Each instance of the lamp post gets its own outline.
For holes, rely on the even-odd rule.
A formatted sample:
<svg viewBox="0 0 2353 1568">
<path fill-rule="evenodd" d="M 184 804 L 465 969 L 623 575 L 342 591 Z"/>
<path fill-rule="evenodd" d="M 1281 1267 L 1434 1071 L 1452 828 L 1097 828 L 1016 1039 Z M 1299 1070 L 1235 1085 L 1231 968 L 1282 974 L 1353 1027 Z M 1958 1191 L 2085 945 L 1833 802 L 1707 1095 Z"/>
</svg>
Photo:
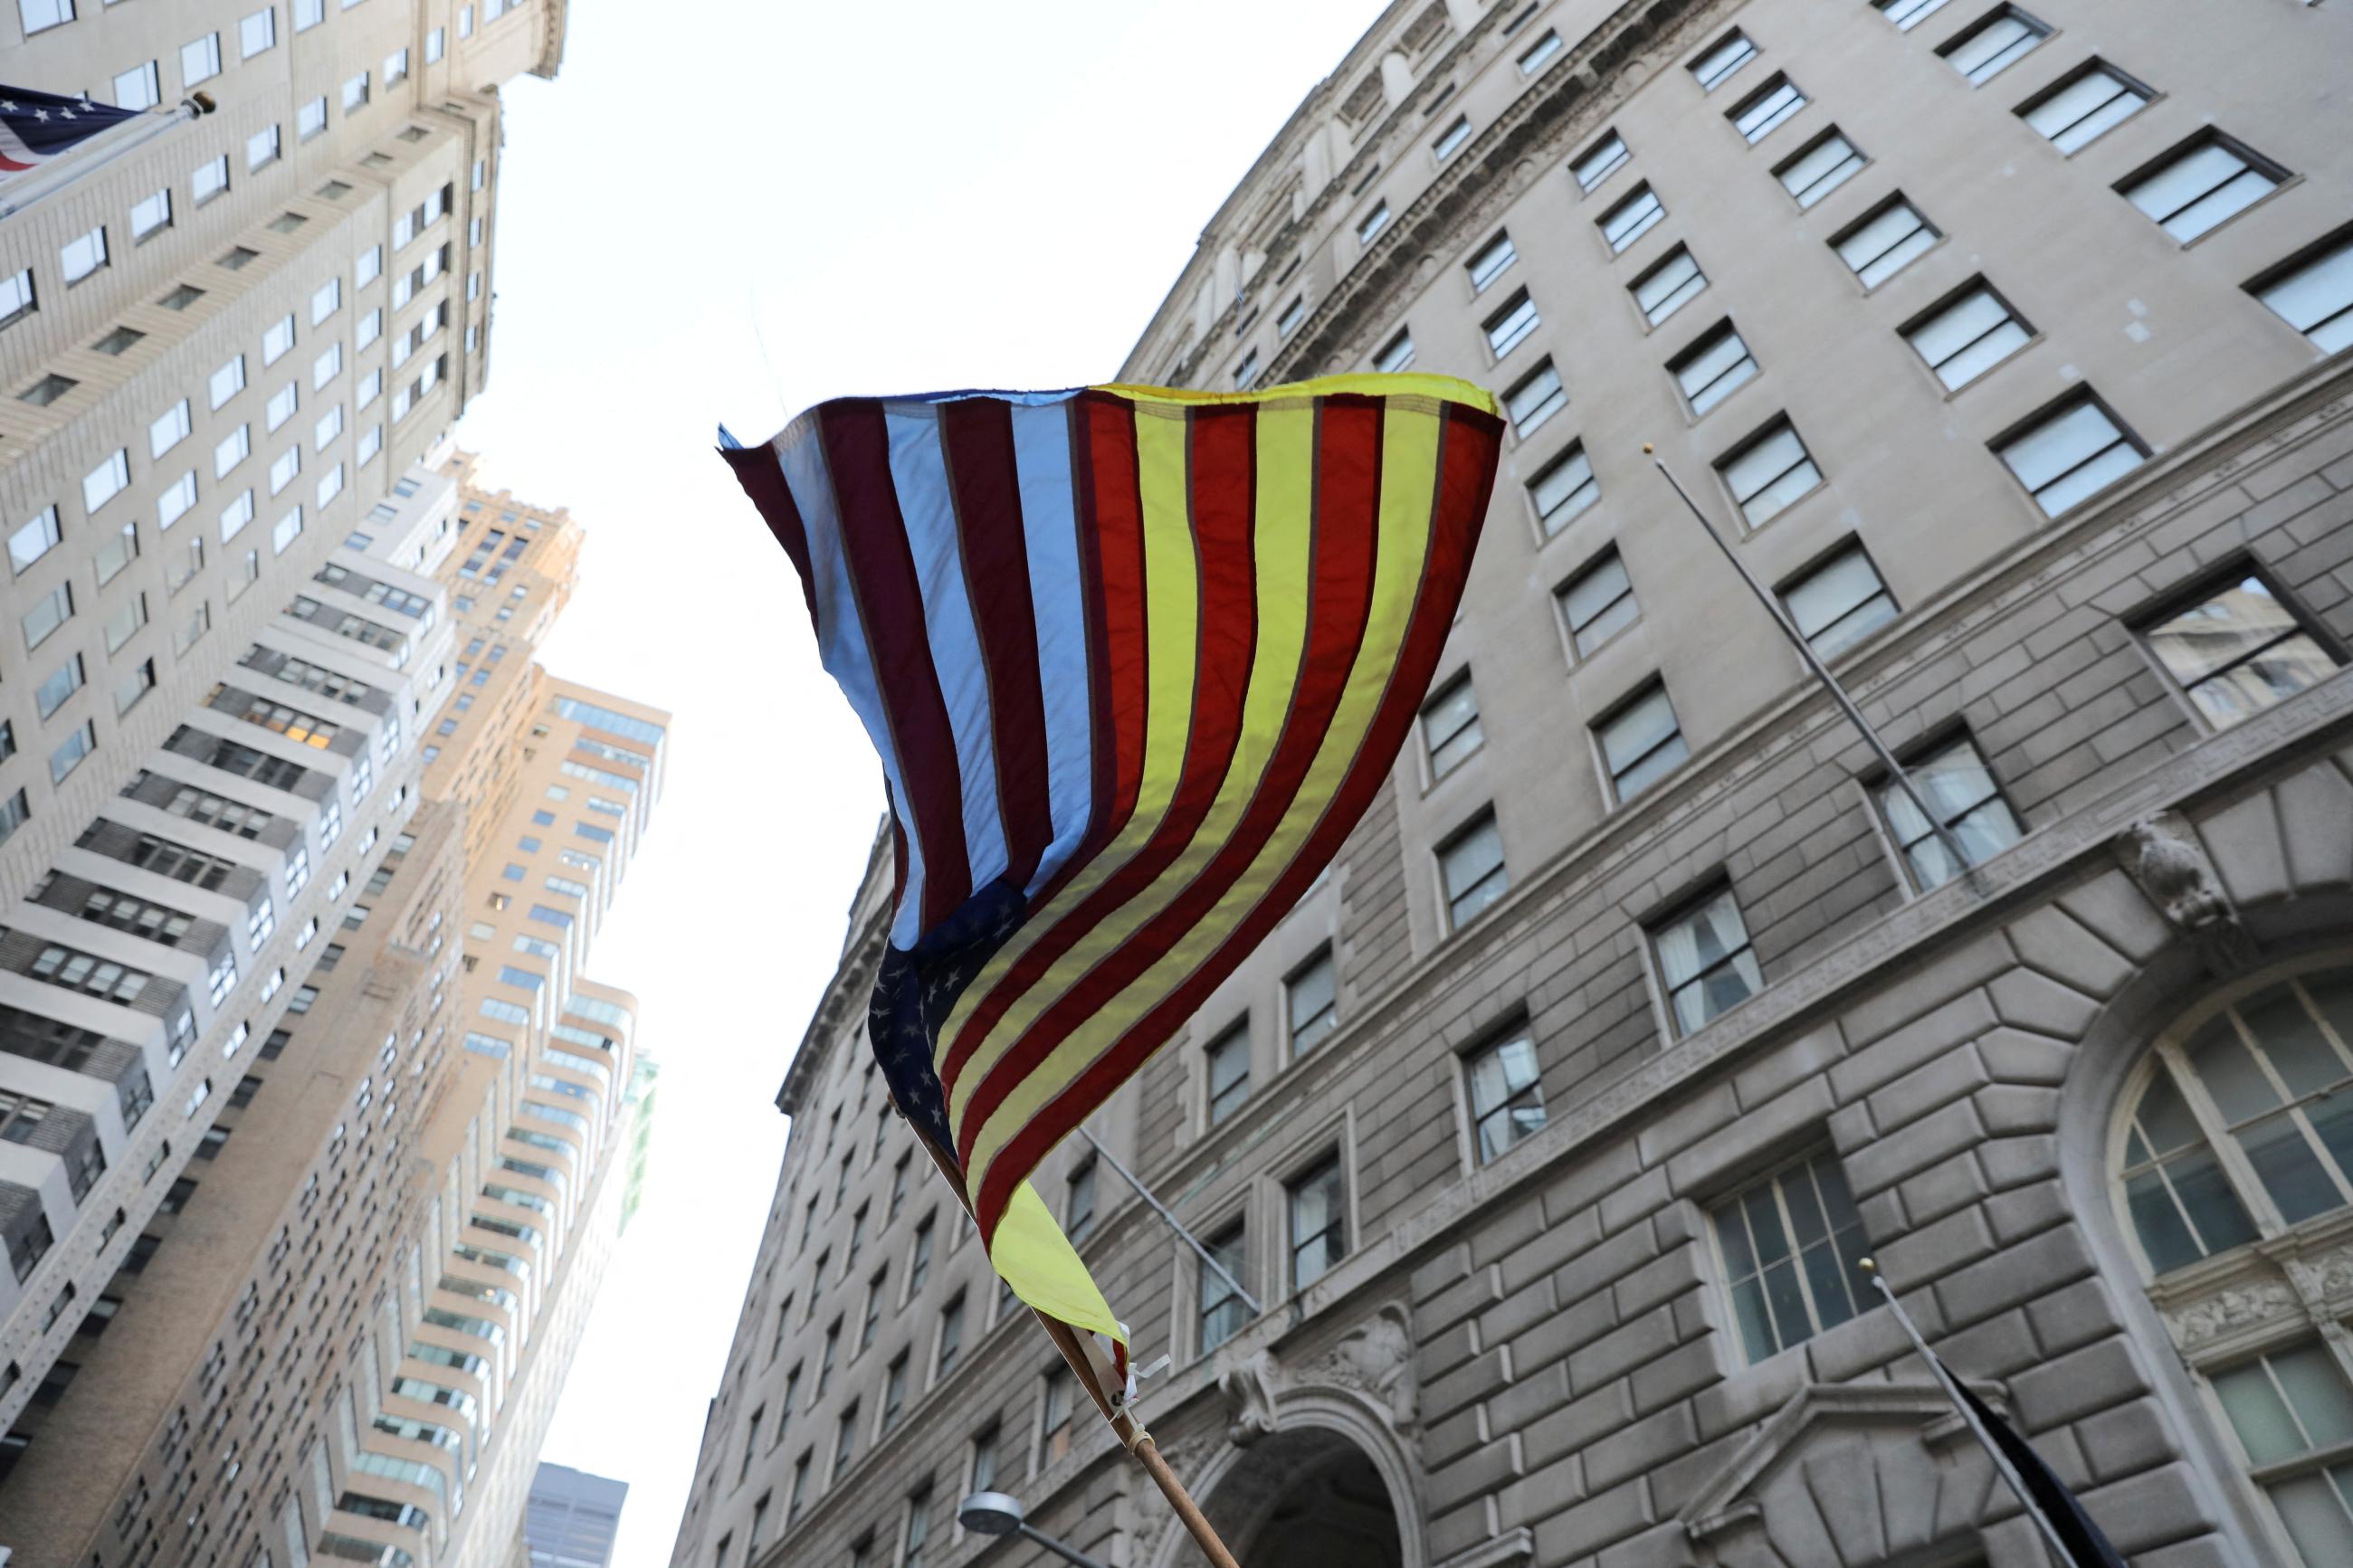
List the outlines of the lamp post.
<svg viewBox="0 0 2353 1568">
<path fill-rule="evenodd" d="M 1015 1497 L 1002 1492 L 984 1491 L 968 1495 L 958 1504 L 957 1520 L 965 1530 L 987 1536 L 1019 1535 L 1052 1552 L 1080 1568 L 1107 1568 L 1097 1560 L 1026 1524 L 1022 1504 Z"/>
</svg>

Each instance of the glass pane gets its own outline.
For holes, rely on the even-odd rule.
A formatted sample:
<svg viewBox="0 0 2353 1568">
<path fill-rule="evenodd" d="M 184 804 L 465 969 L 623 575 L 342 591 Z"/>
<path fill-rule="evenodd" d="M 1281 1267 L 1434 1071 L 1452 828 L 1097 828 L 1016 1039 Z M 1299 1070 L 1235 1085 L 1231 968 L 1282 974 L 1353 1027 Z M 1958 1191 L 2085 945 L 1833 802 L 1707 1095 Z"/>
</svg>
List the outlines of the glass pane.
<svg viewBox="0 0 2353 1568">
<path fill-rule="evenodd" d="M 2294 989 L 2282 985 L 2239 1007 L 2239 1015 L 2293 1096 L 2304 1098 L 2345 1079 L 2348 1070 Z"/>
<path fill-rule="evenodd" d="M 2267 1489 L 2306 1568 L 2324 1568 L 2353 1562 L 2353 1523 L 2341 1495 L 2324 1476 L 2308 1475 L 2280 1482 Z"/>
<path fill-rule="evenodd" d="M 1724 1251 L 1728 1276 L 1736 1279 L 1743 1279 L 1754 1272 L 1757 1265 L 1745 1224 L 1741 1206 L 1737 1202 L 1727 1204 L 1717 1209 L 1713 1216 Z"/>
<path fill-rule="evenodd" d="M 1860 642 L 1873 632 L 1895 619 L 1898 612 L 1891 595 L 1882 591 L 1870 598 L 1809 640 L 1819 657 L 1828 659 Z"/>
<path fill-rule="evenodd" d="M 2344 1201 L 2329 1173 L 2323 1167 L 2290 1113 L 2282 1113 L 2254 1123 L 2235 1135 L 2285 1221 L 2291 1225 L 2341 1205 Z"/>
<path fill-rule="evenodd" d="M 2021 834 L 2016 817 L 2006 803 L 1996 798 L 1951 825 L 1972 863 L 1981 863 L 2017 842 Z"/>
<path fill-rule="evenodd" d="M 2337 970 L 2318 976 L 2304 978 L 2301 984 L 2323 1019 L 2327 1021 L 2341 1043 L 2353 1047 L 2353 970 Z"/>
<path fill-rule="evenodd" d="M 1790 469 L 1778 478 L 1762 491 L 1749 499 L 1743 508 L 1744 516 L 1750 526 L 1761 526 L 1787 507 L 1811 491 L 1820 483 L 1820 472 L 1810 459 L 1801 459 Z"/>
<path fill-rule="evenodd" d="M 2324 679 L 2335 667 L 2335 661 L 2306 636 L 2297 632 L 2232 670 L 2192 688 L 2189 695 L 2214 723 L 2221 728 L 2271 706 Z"/>
<path fill-rule="evenodd" d="M 1795 1262 L 1787 1260 L 1769 1266 L 1764 1278 L 1766 1292 L 1780 1343 L 1785 1347 L 1810 1338 L 1812 1331 Z"/>
<path fill-rule="evenodd" d="M 1842 1268 L 1834 1247 L 1826 1240 L 1808 1247 L 1802 1256 L 1807 1281 L 1812 1294 L 1820 1328 L 1827 1329 L 1854 1317 L 1857 1308 L 1850 1295 L 1847 1271 Z"/>
<path fill-rule="evenodd" d="M 1622 774 L 1629 766 L 1677 731 L 1675 718 L 1665 689 L 1658 687 L 1609 721 L 1602 732 L 1603 749 L 1613 774 Z"/>
<path fill-rule="evenodd" d="M 1746 1278 L 1734 1285 L 1732 1295 L 1747 1361 L 1753 1364 L 1772 1355 L 1778 1348 L 1774 1341 L 1761 1282 L 1753 1278 Z"/>
<path fill-rule="evenodd" d="M 1633 595 L 1626 593 L 1592 619 L 1577 629 L 1574 640 L 1577 654 L 1581 658 L 1599 647 L 1619 631 L 1639 618 L 1640 607 Z"/>
<path fill-rule="evenodd" d="M 2157 625 L 2145 634 L 2151 648 L 2177 678 L 2189 685 L 2296 629 L 2294 618 L 2260 578 L 2248 577 Z"/>
<path fill-rule="evenodd" d="M 2200 1131 L 2167 1069 L 2158 1068 L 2135 1113 L 2139 1128 L 2147 1136 L 2155 1153 L 2162 1154 L 2203 1142 Z"/>
<path fill-rule="evenodd" d="M 2221 1013 L 2200 1028 L 2186 1051 L 2200 1082 L 2214 1099 L 2226 1121 L 2234 1124 L 2273 1110 L 2281 1103 L 2278 1095 L 2242 1042 L 2229 1016 Z"/>
<path fill-rule="evenodd" d="M 2165 1173 L 2209 1252 L 2220 1252 L 2253 1240 L 2258 1233 L 2250 1215 L 2211 1151 L 2201 1148 L 2193 1152 L 2173 1158 L 2164 1165 Z"/>
<path fill-rule="evenodd" d="M 1786 1258 L 1790 1249 L 1771 1184 L 1767 1182 L 1744 1195 L 1742 1205 L 1760 1262 L 1768 1267 Z"/>
<path fill-rule="evenodd" d="M 1621 559 L 1614 552 L 1572 583 L 1562 596 L 1572 627 L 1582 628 L 1598 615 L 1629 593 L 1630 587 Z"/>
<path fill-rule="evenodd" d="M 1805 1170 L 1791 1171 L 1781 1182 L 1797 1245 L 1801 1249 L 1813 1247 L 1826 1240 L 1828 1232 L 1812 1181 Z"/>
<path fill-rule="evenodd" d="M 1860 548 L 1850 548 L 1790 587 L 1786 596 L 1788 611 L 1800 634 L 1810 639 L 1882 590 L 1882 584 L 1867 555 Z"/>
<path fill-rule="evenodd" d="M 2327 1347 L 2316 1342 L 2274 1353 L 2269 1358 L 2288 1401 L 2313 1447 L 2322 1447 L 2353 1439 L 2353 1392 Z"/>
<path fill-rule="evenodd" d="M 2253 1466 L 2274 1463 L 2306 1451 L 2307 1446 L 2286 1405 L 2281 1399 L 2260 1360 L 2220 1373 L 2212 1378 L 2215 1390 Z"/>
</svg>

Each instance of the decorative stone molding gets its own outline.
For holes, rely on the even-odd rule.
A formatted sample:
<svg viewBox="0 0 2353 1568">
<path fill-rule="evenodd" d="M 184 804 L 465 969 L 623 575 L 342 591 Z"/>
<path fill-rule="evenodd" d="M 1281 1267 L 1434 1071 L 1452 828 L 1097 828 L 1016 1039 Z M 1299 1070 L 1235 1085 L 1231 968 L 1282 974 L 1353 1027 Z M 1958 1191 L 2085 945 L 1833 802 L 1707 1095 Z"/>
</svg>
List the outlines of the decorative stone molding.
<svg viewBox="0 0 2353 1568">
<path fill-rule="evenodd" d="M 1378 1307 L 1367 1320 L 1346 1331 L 1329 1351 L 1293 1371 L 1269 1349 L 1261 1349 L 1219 1376 L 1218 1386 L 1228 1416 L 1227 1438 L 1236 1447 L 1249 1447 L 1278 1428 L 1274 1412 L 1278 1400 L 1294 1389 L 1322 1388 L 1347 1390 L 1361 1395 L 1390 1429 L 1404 1436 L 1419 1430 L 1419 1396 L 1409 1312 L 1403 1303 L 1392 1300 Z"/>
<path fill-rule="evenodd" d="M 2219 1342 L 2239 1339 L 2252 1330 L 2255 1338 L 2284 1319 L 2303 1317 L 2302 1302 L 2295 1287 L 2286 1279 L 2274 1277 L 2234 1284 L 2181 1305 L 2160 1309 L 2168 1327 L 2184 1353 L 2195 1354 L 2212 1348 Z"/>
<path fill-rule="evenodd" d="M 2168 1276 L 2151 1287 L 2150 1298 L 2171 1337 L 2188 1360 L 2208 1363 L 2226 1360 L 2263 1344 L 2337 1321 L 2353 1311 L 2353 1215 L 2341 1212 L 2317 1219 L 2290 1234 Z"/>
<path fill-rule="evenodd" d="M 2173 928 L 2196 942 L 2210 972 L 2221 978 L 2252 967 L 2256 952 L 2197 833 L 2178 811 L 2164 811 L 2132 823 L 2111 842 L 2118 863 Z"/>
</svg>

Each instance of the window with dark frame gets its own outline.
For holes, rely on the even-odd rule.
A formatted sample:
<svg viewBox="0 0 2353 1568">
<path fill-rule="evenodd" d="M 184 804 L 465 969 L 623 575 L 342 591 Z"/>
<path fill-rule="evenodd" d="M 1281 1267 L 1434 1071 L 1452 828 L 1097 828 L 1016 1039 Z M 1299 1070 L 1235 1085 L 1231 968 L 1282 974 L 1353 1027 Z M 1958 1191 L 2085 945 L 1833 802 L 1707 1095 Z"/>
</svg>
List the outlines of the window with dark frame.
<svg viewBox="0 0 2353 1568">
<path fill-rule="evenodd" d="M 2243 565 L 2136 628 L 2139 639 L 2205 721 L 2216 730 L 2229 728 L 2327 678 L 2343 661 L 2321 641 L 2264 574 Z"/>
<path fill-rule="evenodd" d="M 1240 1108 L 1250 1095 L 1250 1027 L 1246 1017 L 1215 1038 L 1204 1051 L 1207 1086 L 1207 1115 L 1209 1125 L 1216 1126 Z"/>
<path fill-rule="evenodd" d="M 1675 1037 L 1691 1033 L 1762 990 L 1762 977 L 1740 910 L 1729 884 L 1721 884 L 1651 926 L 1650 934 Z"/>
<path fill-rule="evenodd" d="M 1214 1269 L 1202 1266 L 1198 1268 L 1197 1302 L 1199 1352 L 1206 1354 L 1226 1342 L 1249 1321 L 1249 1310 L 1240 1294 Z M 1208 1251 L 1237 1280 L 1243 1276 L 1246 1259 L 1246 1225 L 1239 1218 L 1205 1242 Z"/>
<path fill-rule="evenodd" d="M 1869 1243 L 1835 1154 L 1826 1149 L 1785 1167 L 1714 1206 L 1711 1215 L 1724 1261 L 1726 1283 L 1746 1361 L 1753 1365 L 1860 1314 L 1876 1295 L 1856 1261 L 1868 1253 Z"/>
<path fill-rule="evenodd" d="M 1336 1152 L 1287 1185 L 1292 1289 L 1296 1291 L 1306 1289 L 1345 1257 L 1348 1250 L 1343 1175 Z"/>
<path fill-rule="evenodd" d="M 1477 1163 L 1484 1166 L 1546 1125 L 1538 1060 L 1531 1030 L 1524 1021 L 1493 1037 L 1465 1057 L 1464 1066 L 1472 1121 L 1472 1143 Z"/>
</svg>

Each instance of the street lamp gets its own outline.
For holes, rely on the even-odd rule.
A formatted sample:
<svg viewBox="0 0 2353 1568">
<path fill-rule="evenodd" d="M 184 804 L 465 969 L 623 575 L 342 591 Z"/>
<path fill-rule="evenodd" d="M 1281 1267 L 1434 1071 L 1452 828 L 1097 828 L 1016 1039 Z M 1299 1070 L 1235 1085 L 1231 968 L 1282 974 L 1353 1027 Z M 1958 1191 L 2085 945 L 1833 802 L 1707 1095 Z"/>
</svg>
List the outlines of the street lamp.
<svg viewBox="0 0 2353 1568">
<path fill-rule="evenodd" d="M 1019 1535 L 1052 1552 L 1080 1568 L 1106 1568 L 1097 1560 L 1026 1524 L 1022 1505 L 1015 1497 L 1002 1492 L 984 1491 L 967 1495 L 957 1507 L 957 1521 L 966 1530 L 987 1536 Z"/>
</svg>

